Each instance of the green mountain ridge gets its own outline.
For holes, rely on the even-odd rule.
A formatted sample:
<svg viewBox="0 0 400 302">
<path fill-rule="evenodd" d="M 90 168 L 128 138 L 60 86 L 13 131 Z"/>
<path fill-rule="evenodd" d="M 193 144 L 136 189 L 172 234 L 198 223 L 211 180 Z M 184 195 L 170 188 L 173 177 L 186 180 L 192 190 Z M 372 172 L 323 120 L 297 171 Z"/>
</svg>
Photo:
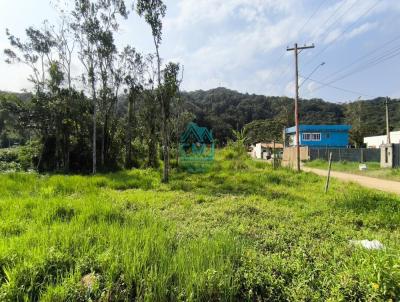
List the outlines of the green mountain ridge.
<svg viewBox="0 0 400 302">
<path fill-rule="evenodd" d="M 220 87 L 208 90 L 185 91 L 181 92 L 184 108 L 195 116 L 195 120 L 198 124 L 212 129 L 215 137 L 221 142 L 233 138 L 232 130 L 239 130 L 251 122 L 264 120 L 277 121 L 288 127 L 294 125 L 294 100 L 288 97 L 280 96 L 268 96 L 238 92 L 227 88 Z M 385 119 L 385 97 L 381 97 L 369 100 L 363 100 L 346 103 L 332 103 L 319 98 L 309 99 L 301 99 L 299 105 L 299 116 L 301 124 L 348 124 L 352 126 L 351 140 L 352 144 L 361 144 L 364 136 L 384 135 L 386 130 Z M 400 99 L 391 99 L 389 107 L 391 130 L 400 130 Z M 31 94 L 26 92 L 22 93 L 0 91 L 0 95 L 12 95 L 25 101 L 30 99 Z M 122 117 L 127 109 L 127 98 L 123 95 L 120 100 L 119 113 Z M 2 117 L 0 111 L 0 136 L 2 127 Z"/>
<path fill-rule="evenodd" d="M 222 140 L 232 137 L 232 130 L 242 129 L 245 125 L 257 120 L 274 120 L 279 119 L 285 126 L 292 126 L 294 122 L 294 100 L 288 97 L 270 96 L 242 93 L 224 88 L 217 88 L 206 91 L 202 90 L 181 93 L 187 110 L 195 114 L 197 123 L 211 128 L 218 139 Z M 363 136 L 380 135 L 386 132 L 385 119 L 385 97 L 380 97 L 369 100 L 363 100 L 347 103 L 331 103 L 318 98 L 312 99 L 301 99 L 299 105 L 299 116 L 301 124 L 348 124 L 352 126 L 352 141 L 361 144 Z M 392 131 L 400 128 L 400 104 L 399 99 L 391 99 L 389 112 Z"/>
</svg>

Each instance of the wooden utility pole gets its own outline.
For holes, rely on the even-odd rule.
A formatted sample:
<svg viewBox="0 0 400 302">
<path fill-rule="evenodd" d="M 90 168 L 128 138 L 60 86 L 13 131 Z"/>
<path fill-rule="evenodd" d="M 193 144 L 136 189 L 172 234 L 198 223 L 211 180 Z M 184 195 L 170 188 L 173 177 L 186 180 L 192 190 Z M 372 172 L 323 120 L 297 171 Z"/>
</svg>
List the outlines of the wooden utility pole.
<svg viewBox="0 0 400 302">
<path fill-rule="evenodd" d="M 386 97 L 386 103 L 385 101 L 386 109 L 386 124 L 387 140 L 387 144 L 391 144 L 390 130 L 389 123 L 389 112 L 388 107 L 389 97 Z"/>
<path fill-rule="evenodd" d="M 298 69 L 298 56 L 299 50 L 301 50 L 310 49 L 315 47 L 314 45 L 308 46 L 305 45 L 301 47 L 300 48 L 296 42 L 293 48 L 287 48 L 287 51 L 294 51 L 295 57 L 295 112 L 296 140 L 296 161 L 297 171 L 300 172 L 300 153 L 299 132 L 299 117 L 298 113 L 299 109 L 298 107 L 299 97 L 299 85 L 298 78 L 299 74 Z"/>
</svg>

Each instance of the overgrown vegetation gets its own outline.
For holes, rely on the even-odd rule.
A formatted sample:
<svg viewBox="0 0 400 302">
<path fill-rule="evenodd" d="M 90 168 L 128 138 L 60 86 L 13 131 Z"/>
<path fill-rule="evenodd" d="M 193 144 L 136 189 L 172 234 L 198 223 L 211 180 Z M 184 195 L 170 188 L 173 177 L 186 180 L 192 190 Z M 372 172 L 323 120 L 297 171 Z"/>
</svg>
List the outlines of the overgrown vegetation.
<svg viewBox="0 0 400 302">
<path fill-rule="evenodd" d="M 16 37 L 9 29 L 5 30 L 11 47 L 4 50 L 5 61 L 10 64 L 23 64 L 30 68 L 29 80 L 33 83 L 33 88 L 28 98 L 6 93 L 0 93 L 0 147 L 10 147 L 34 141 L 39 147 L 38 158 L 31 158 L 39 172 L 86 172 L 109 171 L 140 166 L 144 161 L 147 167 L 157 168 L 159 164 L 159 148 L 163 149 L 163 181 L 168 181 L 172 145 L 170 137 L 176 137 L 183 129 L 187 116 L 179 99 L 179 89 L 182 78 L 182 69 L 179 63 L 163 62 L 159 49 L 162 41 L 162 23 L 167 9 L 162 0 L 142 0 L 136 1 L 114 0 L 76 0 L 68 2 L 58 0 L 50 2 L 59 13 L 55 25 L 45 21 L 39 27 L 31 26 L 25 30 L 25 37 Z M 121 21 L 128 18 L 130 13 L 137 13 L 151 28 L 156 54 L 143 54 L 130 44 L 119 50 L 116 42 Z"/>
<path fill-rule="evenodd" d="M 360 171 L 359 168 L 360 163 L 356 162 L 341 161 L 339 162 L 332 162 L 332 170 L 346 172 L 354 174 L 367 176 L 386 179 L 400 181 L 400 169 L 388 169 L 390 168 L 385 169 L 380 167 L 380 163 L 374 162 L 370 162 L 366 163 L 368 169 Z M 313 160 L 315 161 L 306 162 L 305 165 L 312 168 L 327 169 L 328 165 L 328 162 L 323 160 Z"/>
<path fill-rule="evenodd" d="M 342 185 L 333 179 L 331 193 L 323 194 L 324 180 L 315 175 L 307 173 L 299 174 L 283 168 L 275 170 L 265 163 L 244 159 L 244 167 L 235 167 L 237 150 L 229 148 L 218 153 L 213 167 L 208 173 L 195 175 L 174 171 L 169 184 L 160 183 L 160 170 L 135 170 L 87 177 L 14 173 L 0 175 L 0 301 L 7 301 L 164 301 L 218 301 L 222 300 L 241 301 L 327 301 L 396 300 L 400 295 L 400 227 L 400 200 L 395 196 L 363 189 L 355 185 Z M 386 247 L 382 250 L 366 250 L 348 244 L 352 239 L 378 239 Z"/>
</svg>

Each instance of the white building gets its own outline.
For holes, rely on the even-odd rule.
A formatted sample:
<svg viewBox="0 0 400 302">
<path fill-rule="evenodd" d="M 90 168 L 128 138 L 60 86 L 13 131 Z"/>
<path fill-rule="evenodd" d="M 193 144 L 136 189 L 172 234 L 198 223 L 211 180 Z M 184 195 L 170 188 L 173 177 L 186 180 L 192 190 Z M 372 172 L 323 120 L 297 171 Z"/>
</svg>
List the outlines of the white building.
<svg viewBox="0 0 400 302">
<path fill-rule="evenodd" d="M 271 157 L 274 144 L 272 143 L 258 143 L 250 147 L 252 147 L 251 155 L 253 158 L 260 159 L 268 159 Z M 275 145 L 275 149 L 279 149 L 282 150 L 283 148 L 283 144 L 279 143 L 276 143 Z"/>
<path fill-rule="evenodd" d="M 387 135 L 382 135 L 380 136 L 365 137 L 364 140 L 364 144 L 368 145 L 367 146 L 367 148 L 380 148 L 381 145 L 387 143 Z M 391 143 L 398 144 L 400 143 L 400 131 L 392 131 L 394 132 L 390 132 L 390 135 Z"/>
</svg>

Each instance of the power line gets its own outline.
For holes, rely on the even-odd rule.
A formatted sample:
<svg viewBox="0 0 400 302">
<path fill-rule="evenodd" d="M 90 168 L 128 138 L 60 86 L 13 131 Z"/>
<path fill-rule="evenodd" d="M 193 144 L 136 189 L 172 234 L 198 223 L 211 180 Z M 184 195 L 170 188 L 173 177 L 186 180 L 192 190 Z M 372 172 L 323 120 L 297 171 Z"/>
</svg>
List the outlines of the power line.
<svg viewBox="0 0 400 302">
<path fill-rule="evenodd" d="M 327 1 L 328 0 L 324 0 L 317 8 L 307 20 L 300 29 L 297 33 L 297 37 L 302 31 L 308 24 L 311 20 L 317 13 Z"/>
<path fill-rule="evenodd" d="M 316 30 L 312 33 L 311 37 L 313 37 L 313 35 L 319 33 L 317 34 L 321 35 L 325 32 L 327 32 L 339 22 L 344 16 L 350 12 L 353 7 L 354 7 L 358 0 L 354 0 L 353 4 L 334 20 L 328 27 L 324 28 L 321 26 Z M 342 3 L 334 13 L 331 17 L 335 15 L 344 5 L 347 2 L 343 1 Z M 322 28 L 322 32 L 318 32 L 321 30 Z M 326 21 L 324 24 L 327 23 Z M 328 19 L 329 21 L 329 18 Z"/>
<path fill-rule="evenodd" d="M 329 85 L 344 79 L 356 73 L 358 73 L 366 69 L 368 69 L 381 63 L 400 55 L 400 47 L 391 51 L 383 56 L 374 59 L 363 66 L 359 67 L 359 68 L 352 71 L 327 83 L 327 85 Z M 321 86 L 316 88 L 312 91 L 314 92 L 318 90 L 324 86 Z"/>
<path fill-rule="evenodd" d="M 347 1 L 343 1 L 329 17 L 323 22 L 321 26 L 317 27 L 317 29 L 313 31 L 310 35 L 311 38 L 321 30 L 330 20 L 330 19 L 334 17 L 344 5 L 346 2 Z"/>
<path fill-rule="evenodd" d="M 344 28 L 346 29 L 332 41 L 329 43 L 318 53 L 311 59 L 307 62 L 306 61 L 305 65 L 309 65 L 309 63 L 310 63 L 318 57 L 334 44 L 334 43 L 346 33 L 353 27 L 353 25 L 357 24 L 360 20 L 362 18 L 365 16 L 380 3 L 379 0 L 377 0 L 374 4 L 367 9 L 363 14 L 358 17 L 356 22 L 351 23 L 348 27 Z"/>
<path fill-rule="evenodd" d="M 303 85 L 319 68 L 325 65 L 325 62 L 322 62 L 322 63 L 315 67 L 313 71 L 306 77 L 308 78 L 305 78 L 299 86 L 299 88 L 303 86 Z"/>
<path fill-rule="evenodd" d="M 327 79 L 331 78 L 335 75 L 342 72 L 343 71 L 348 69 L 352 66 L 363 60 L 363 59 L 368 57 L 380 50 L 384 47 L 400 39 L 400 35 L 394 38 L 375 48 L 369 52 L 362 56 L 358 58 L 354 61 L 347 65 L 324 78 L 322 81 L 324 81 Z"/>
<path fill-rule="evenodd" d="M 332 19 L 341 9 L 348 2 L 344 1 L 335 9 L 335 11 L 321 24 L 323 25 L 318 26 L 318 29 L 313 31 L 313 33 L 308 36 L 312 37 Z M 314 12 L 307 20 L 303 25 L 296 35 L 298 35 L 301 31 L 309 22 L 316 14 L 320 9 L 327 1 L 328 0 L 324 0 L 318 7 Z M 335 24 L 345 15 L 346 15 L 357 2 L 359 0 L 355 0 L 349 9 L 347 10 L 335 20 L 328 26 L 328 29 L 332 27 Z M 286 75 L 286 74 L 289 70 L 289 66 L 277 77 L 281 78 Z M 280 57 L 278 61 L 280 62 L 284 55 L 284 52 Z M 306 64 L 307 65 L 313 60 L 309 60 Z M 328 31 L 325 28 L 324 32 Z"/>
<path fill-rule="evenodd" d="M 339 81 L 363 70 L 368 69 L 374 66 L 386 61 L 399 55 L 400 53 L 400 47 L 395 49 L 380 57 L 372 59 L 372 60 L 350 72 L 339 77 L 338 77 L 328 83 L 333 83 Z"/>
<path fill-rule="evenodd" d="M 319 11 L 328 0 L 325 0 L 321 2 L 321 3 L 316 9 L 310 16 L 303 24 L 296 34 L 296 39 L 299 35 L 304 29 L 312 19 Z M 288 72 L 289 68 L 288 66 L 277 78 L 277 79 L 281 78 Z M 286 53 L 284 51 L 281 56 L 278 59 L 276 65 L 277 66 L 279 65 Z"/>
<path fill-rule="evenodd" d="M 334 26 L 338 24 L 340 20 L 344 18 L 349 12 L 351 12 L 354 7 L 357 3 L 358 0 L 355 0 L 352 5 L 345 10 L 332 24 L 331 22 L 331 25 L 323 31 L 326 33 L 328 33 L 330 30 L 334 28 Z"/>
<path fill-rule="evenodd" d="M 373 98 L 373 96 L 357 91 L 352 90 L 336 86 L 331 85 L 330 83 L 325 83 L 311 78 L 307 79 L 309 80 L 316 83 L 322 85 L 316 88 L 318 88 L 319 89 L 323 87 L 328 87 L 345 92 L 357 95 L 360 95 Z M 318 89 L 315 89 L 310 92 L 314 92 Z M 302 75 L 301 77 L 303 77 Z"/>
</svg>

